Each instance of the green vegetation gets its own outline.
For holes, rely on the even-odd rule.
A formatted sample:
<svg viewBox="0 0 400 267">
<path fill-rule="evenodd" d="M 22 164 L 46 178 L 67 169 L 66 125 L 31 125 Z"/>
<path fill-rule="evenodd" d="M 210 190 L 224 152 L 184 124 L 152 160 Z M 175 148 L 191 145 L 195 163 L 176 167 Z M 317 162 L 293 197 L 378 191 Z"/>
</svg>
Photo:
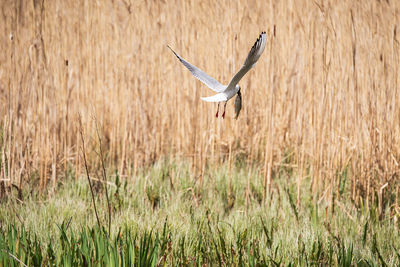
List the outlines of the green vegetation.
<svg viewBox="0 0 400 267">
<path fill-rule="evenodd" d="M 315 202 L 310 192 L 310 182 L 306 178 L 301 193 L 300 205 L 296 205 L 295 179 L 288 179 L 291 170 L 283 171 L 273 179 L 273 184 L 263 205 L 263 175 L 256 166 L 233 166 L 230 171 L 227 165 L 206 170 L 202 182 L 190 173 L 190 165 L 161 161 L 134 177 L 121 179 L 116 173 L 109 178 L 108 190 L 112 209 L 111 233 L 108 233 L 108 211 L 103 185 L 97 181 L 93 184 L 101 225 L 99 229 L 92 206 L 90 191 L 86 178 L 72 179 L 61 185 L 53 192 L 41 192 L 33 191 L 14 192 L 0 205 L 0 266 L 63 266 L 119 266 L 210 265 L 288 266 L 330 265 L 391 266 L 400 264 L 400 242 L 398 218 L 385 211 L 380 217 L 374 208 L 356 208 L 346 197 L 346 190 L 341 191 L 342 197 L 336 197 L 336 206 L 323 200 Z"/>
</svg>

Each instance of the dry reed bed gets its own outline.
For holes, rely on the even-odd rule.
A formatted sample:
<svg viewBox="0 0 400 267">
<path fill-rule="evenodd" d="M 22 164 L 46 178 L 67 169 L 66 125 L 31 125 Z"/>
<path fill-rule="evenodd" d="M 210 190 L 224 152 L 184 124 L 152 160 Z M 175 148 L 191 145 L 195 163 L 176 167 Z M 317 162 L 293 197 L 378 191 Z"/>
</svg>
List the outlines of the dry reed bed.
<svg viewBox="0 0 400 267">
<path fill-rule="evenodd" d="M 0 25 L 2 32 L 0 62 L 1 168 L 1 178 L 7 186 L 13 183 L 21 187 L 23 182 L 37 177 L 42 189 L 50 180 L 54 184 L 70 166 L 81 174 L 80 144 L 78 117 L 81 113 L 86 137 L 92 146 L 88 151 L 93 165 L 99 160 L 94 151 L 98 144 L 95 131 L 96 121 L 99 126 L 110 164 L 122 174 L 130 176 L 141 166 L 152 162 L 164 154 L 177 158 L 188 157 L 193 161 L 194 171 L 201 176 L 207 162 L 216 163 L 245 155 L 248 162 L 257 162 L 263 165 L 266 189 L 270 189 L 274 172 L 283 166 L 293 169 L 298 185 L 307 176 L 312 177 L 314 196 L 329 199 L 339 188 L 341 174 L 348 171 L 353 199 L 368 196 L 372 202 L 377 195 L 382 206 L 386 191 L 397 196 L 399 177 L 400 145 L 400 97 L 399 93 L 400 39 L 400 5 L 398 1 L 255 1 L 126 1 L 21 1 L 2 1 Z M 242 113 L 237 121 L 233 119 L 233 103 L 228 104 L 228 117 L 224 120 L 215 118 L 216 105 L 199 101 L 199 96 L 211 95 L 210 91 L 190 75 L 165 46 L 169 44 L 185 58 L 224 83 L 240 68 L 251 46 L 262 30 L 269 32 L 266 50 L 255 68 L 241 82 L 244 104 Z"/>
</svg>

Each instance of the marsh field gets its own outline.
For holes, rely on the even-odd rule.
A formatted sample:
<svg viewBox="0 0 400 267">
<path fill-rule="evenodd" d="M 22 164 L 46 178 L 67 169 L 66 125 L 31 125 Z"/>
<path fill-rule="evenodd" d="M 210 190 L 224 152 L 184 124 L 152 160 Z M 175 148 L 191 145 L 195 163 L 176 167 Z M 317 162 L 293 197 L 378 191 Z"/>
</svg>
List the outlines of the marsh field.
<svg viewBox="0 0 400 267">
<path fill-rule="evenodd" d="M 3 0 L 0 6 L 0 266 L 311 266 L 398 266 L 400 262 L 400 2 L 392 0 L 380 1 L 194 1 L 142 1 L 120 0 L 81 1 Z M 224 84 L 239 70 L 261 31 L 267 31 L 267 45 L 256 66 L 240 82 L 244 106 L 236 121 L 233 100 L 228 102 L 226 119 L 214 117 L 218 104 L 203 102 L 199 98 L 213 94 L 208 88 L 193 77 L 168 49 L 168 44 L 184 58 Z"/>
</svg>

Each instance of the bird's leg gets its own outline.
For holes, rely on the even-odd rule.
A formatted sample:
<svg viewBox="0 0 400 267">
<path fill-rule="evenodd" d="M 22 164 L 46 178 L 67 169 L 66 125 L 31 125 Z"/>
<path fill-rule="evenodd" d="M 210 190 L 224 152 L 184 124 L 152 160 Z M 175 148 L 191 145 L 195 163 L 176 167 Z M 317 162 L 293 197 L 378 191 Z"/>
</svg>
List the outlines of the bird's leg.
<svg viewBox="0 0 400 267">
<path fill-rule="evenodd" d="M 225 117 L 225 111 L 227 103 L 227 100 L 224 105 L 224 110 L 222 116 L 224 119 Z"/>
<path fill-rule="evenodd" d="M 216 117 L 218 118 L 219 109 L 220 105 L 220 101 L 218 104 L 217 112 L 216 113 Z"/>
</svg>

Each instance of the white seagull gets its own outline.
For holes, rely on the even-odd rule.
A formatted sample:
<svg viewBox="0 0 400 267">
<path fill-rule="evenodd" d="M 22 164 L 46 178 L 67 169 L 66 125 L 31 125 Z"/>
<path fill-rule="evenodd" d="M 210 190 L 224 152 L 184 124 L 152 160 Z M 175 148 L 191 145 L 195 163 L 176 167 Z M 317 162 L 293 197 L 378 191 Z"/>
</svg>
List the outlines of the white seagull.
<svg viewBox="0 0 400 267">
<path fill-rule="evenodd" d="M 241 79 L 249 70 L 255 66 L 257 62 L 264 50 L 266 45 L 266 32 L 262 32 L 257 40 L 251 49 L 242 67 L 233 77 L 228 85 L 223 85 L 213 78 L 195 66 L 191 64 L 181 57 L 168 45 L 168 47 L 175 55 L 180 61 L 195 77 L 214 91 L 218 94 L 208 97 L 202 97 L 201 100 L 209 102 L 218 102 L 218 107 L 216 117 L 218 117 L 220 102 L 225 102 L 224 107 L 224 111 L 222 115 L 223 119 L 225 116 L 225 110 L 227 102 L 236 94 L 235 104 L 236 120 L 238 116 L 241 109 L 241 102 L 242 102 L 240 89 L 241 89 L 238 83 Z"/>
</svg>

